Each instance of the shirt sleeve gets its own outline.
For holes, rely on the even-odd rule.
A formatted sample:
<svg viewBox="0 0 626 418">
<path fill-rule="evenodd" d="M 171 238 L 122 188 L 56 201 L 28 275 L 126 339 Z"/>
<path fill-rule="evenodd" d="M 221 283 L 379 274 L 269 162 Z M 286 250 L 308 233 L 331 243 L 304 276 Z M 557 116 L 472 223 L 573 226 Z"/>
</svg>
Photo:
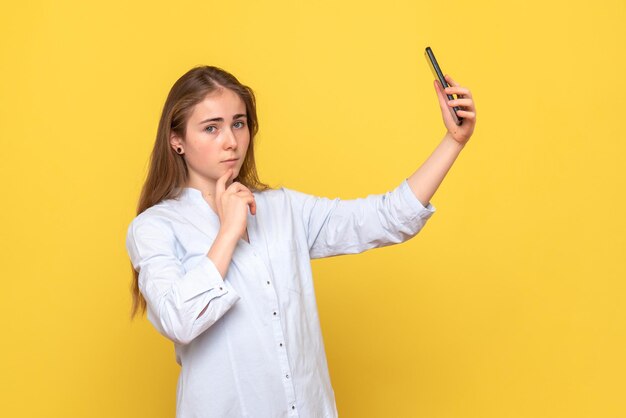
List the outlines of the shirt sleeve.
<svg viewBox="0 0 626 418">
<path fill-rule="evenodd" d="M 168 222 L 155 217 L 136 217 L 128 228 L 126 246 L 133 266 L 139 273 L 138 282 L 139 288 L 147 303 L 149 321 L 163 335 L 176 343 L 187 344 L 222 317 L 240 297 L 230 285 L 224 281 L 216 266 L 208 256 L 202 257 L 196 266 L 186 271 L 175 253 L 176 240 L 172 228 Z M 198 318 L 205 307 L 206 311 Z"/>
<path fill-rule="evenodd" d="M 416 235 L 437 209 L 429 202 L 426 207 L 418 200 L 406 180 L 393 190 L 383 194 L 373 194 L 366 197 L 351 200 L 331 199 L 313 196 L 289 189 L 284 189 L 289 197 L 292 208 L 297 215 L 301 216 L 308 242 L 310 258 L 318 258 L 357 253 L 373 248 L 386 246 L 406 241 Z"/>
</svg>

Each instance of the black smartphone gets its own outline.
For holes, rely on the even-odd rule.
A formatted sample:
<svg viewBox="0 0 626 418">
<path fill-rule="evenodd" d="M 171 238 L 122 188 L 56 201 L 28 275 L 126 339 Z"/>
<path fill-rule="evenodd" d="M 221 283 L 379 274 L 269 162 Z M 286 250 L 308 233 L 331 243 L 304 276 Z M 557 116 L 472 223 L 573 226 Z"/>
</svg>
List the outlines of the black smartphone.
<svg viewBox="0 0 626 418">
<path fill-rule="evenodd" d="M 432 72 L 435 77 L 438 78 L 443 88 L 449 87 L 449 85 L 445 79 L 442 71 L 438 64 L 433 52 L 430 47 L 425 47 L 425 56 L 428 62 Z M 463 118 L 458 116 L 456 112 L 462 109 L 457 106 L 453 106 L 451 112 L 451 114 L 456 125 L 462 125 Z M 454 100 L 457 98 L 453 95 L 447 94 L 448 100 Z"/>
</svg>

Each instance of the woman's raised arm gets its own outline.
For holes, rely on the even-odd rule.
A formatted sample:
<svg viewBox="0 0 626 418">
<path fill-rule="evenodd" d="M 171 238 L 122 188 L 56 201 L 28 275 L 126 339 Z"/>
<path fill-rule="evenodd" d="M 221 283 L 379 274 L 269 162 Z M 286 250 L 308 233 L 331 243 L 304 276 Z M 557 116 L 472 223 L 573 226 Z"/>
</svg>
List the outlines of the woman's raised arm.
<svg viewBox="0 0 626 418">
<path fill-rule="evenodd" d="M 424 204 L 429 202 L 474 131 L 476 120 L 476 110 L 472 95 L 469 89 L 462 87 L 447 74 L 446 79 L 451 86 L 443 91 L 438 80 L 435 80 L 435 87 L 444 123 L 447 131 L 442 141 L 425 162 L 407 180 L 414 194 Z M 462 110 L 457 111 L 458 116 L 464 119 L 461 125 L 457 126 L 452 118 L 450 107 L 459 106 Z M 446 94 L 457 94 L 457 100 L 448 100 Z"/>
</svg>

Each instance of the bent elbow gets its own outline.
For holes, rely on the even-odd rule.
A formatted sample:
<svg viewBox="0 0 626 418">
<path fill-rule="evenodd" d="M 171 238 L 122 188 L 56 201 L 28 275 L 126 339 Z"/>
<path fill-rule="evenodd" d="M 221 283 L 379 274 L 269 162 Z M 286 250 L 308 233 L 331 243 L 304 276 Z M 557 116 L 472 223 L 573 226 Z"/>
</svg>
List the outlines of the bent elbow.
<svg viewBox="0 0 626 418">
<path fill-rule="evenodd" d="M 178 310 L 174 310 L 163 300 L 155 311 L 149 308 L 148 315 L 148 320 L 155 328 L 159 333 L 176 344 L 185 345 L 189 344 L 195 337 L 194 332 L 194 319 L 192 314 Z"/>
<path fill-rule="evenodd" d="M 148 317 L 150 321 L 161 334 L 175 343 L 183 345 L 189 344 L 199 335 L 208 329 L 226 313 L 241 296 L 231 290 L 205 299 L 199 299 L 192 303 L 181 304 L 172 299 L 171 294 L 164 294 L 157 303 L 154 311 L 150 310 Z"/>
<path fill-rule="evenodd" d="M 164 309 L 160 315 L 160 323 L 164 334 L 167 338 L 180 345 L 186 345 L 193 341 L 196 336 L 194 324 L 195 324 L 196 318 L 194 318 L 193 312 L 170 312 L 166 309 Z"/>
</svg>

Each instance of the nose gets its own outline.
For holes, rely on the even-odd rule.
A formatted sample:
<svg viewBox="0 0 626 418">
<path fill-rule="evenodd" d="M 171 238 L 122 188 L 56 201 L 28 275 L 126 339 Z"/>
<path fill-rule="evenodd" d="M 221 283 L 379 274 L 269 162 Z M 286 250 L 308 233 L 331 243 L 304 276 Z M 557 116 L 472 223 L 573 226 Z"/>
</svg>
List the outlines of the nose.
<svg viewBox="0 0 626 418">
<path fill-rule="evenodd" d="M 225 137 L 224 144 L 227 149 L 231 149 L 229 148 L 236 149 L 237 147 L 237 141 L 234 134 L 231 129 L 226 129 L 225 132 Z"/>
</svg>

